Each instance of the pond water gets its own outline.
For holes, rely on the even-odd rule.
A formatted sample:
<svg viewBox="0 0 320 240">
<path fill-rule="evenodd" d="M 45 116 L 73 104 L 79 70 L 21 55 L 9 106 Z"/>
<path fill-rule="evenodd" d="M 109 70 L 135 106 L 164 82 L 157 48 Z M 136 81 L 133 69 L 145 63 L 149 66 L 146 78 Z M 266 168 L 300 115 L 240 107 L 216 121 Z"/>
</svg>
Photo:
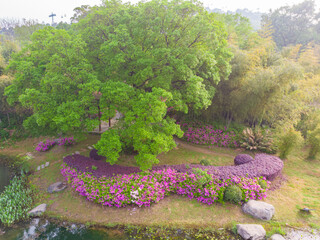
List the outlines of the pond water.
<svg viewBox="0 0 320 240">
<path fill-rule="evenodd" d="M 4 189 L 4 187 L 8 185 L 10 181 L 10 172 L 8 168 L 2 164 L 0 162 L 0 191 L 1 193 Z"/>
<path fill-rule="evenodd" d="M 0 237 L 1 240 L 90 240 L 121 240 L 128 239 L 120 232 L 116 232 L 108 231 L 101 229 L 86 228 L 84 225 L 68 224 L 58 224 L 50 223 L 48 220 L 36 218 L 26 223 L 21 223 L 13 227 L 3 229 L 4 232 Z"/>
</svg>

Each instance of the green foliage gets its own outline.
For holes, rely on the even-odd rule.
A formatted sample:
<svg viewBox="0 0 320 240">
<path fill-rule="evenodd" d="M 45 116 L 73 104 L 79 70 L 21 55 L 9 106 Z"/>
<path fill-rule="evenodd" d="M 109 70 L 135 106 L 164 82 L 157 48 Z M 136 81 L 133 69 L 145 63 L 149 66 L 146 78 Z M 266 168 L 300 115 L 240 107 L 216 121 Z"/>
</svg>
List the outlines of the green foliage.
<svg viewBox="0 0 320 240">
<path fill-rule="evenodd" d="M 227 77 L 230 72 L 230 67 L 228 63 L 232 55 L 226 47 L 226 35 L 222 23 L 217 20 L 215 14 L 209 14 L 198 1 L 185 1 L 181 0 L 167 1 L 157 1 L 153 0 L 135 5 L 123 4 L 119 1 L 105 1 L 104 6 L 99 8 L 95 11 L 89 11 L 88 15 L 73 26 L 76 32 L 81 33 L 88 47 L 87 56 L 101 80 L 107 78 L 113 81 L 123 81 L 137 89 L 141 89 L 148 92 L 153 88 L 162 88 L 172 94 L 174 101 L 170 104 L 177 110 L 187 112 L 190 108 L 199 109 L 209 107 L 214 93 L 214 85 L 222 78 Z"/>
<path fill-rule="evenodd" d="M 267 189 L 268 185 L 266 181 L 267 180 L 259 179 L 258 182 L 261 188 L 263 189 Z"/>
<path fill-rule="evenodd" d="M 205 159 L 201 159 L 203 160 L 200 160 L 200 164 L 204 166 L 209 166 L 210 164 L 209 160 Z"/>
<path fill-rule="evenodd" d="M 4 129 L 1 129 L 0 127 L 0 141 L 5 140 L 7 140 L 9 136 L 9 132 Z"/>
<path fill-rule="evenodd" d="M 284 230 L 281 226 L 273 226 L 271 230 L 269 231 L 267 231 L 266 236 L 269 237 L 270 237 L 275 234 L 279 234 L 283 236 L 287 235 L 286 234 L 285 228 Z"/>
<path fill-rule="evenodd" d="M 92 167 L 92 170 L 97 170 L 97 166 L 92 165 L 91 169 Z"/>
<path fill-rule="evenodd" d="M 103 133 L 99 142 L 93 146 L 98 150 L 98 154 L 103 156 L 107 156 L 107 161 L 113 164 L 118 160 L 122 145 L 119 135 L 117 131 L 113 129 L 110 129 L 110 130 Z"/>
<path fill-rule="evenodd" d="M 308 136 L 307 140 L 310 146 L 310 148 L 308 158 L 313 159 L 317 156 L 316 155 L 320 150 L 320 125 L 318 124 L 315 128 L 314 130 L 308 132 Z"/>
<path fill-rule="evenodd" d="M 20 104 L 24 107 L 32 109 L 33 115 L 24 122 L 24 126 L 31 131 L 46 129 L 50 133 L 60 132 L 65 133 L 93 130 L 101 120 L 107 120 L 115 115 L 116 110 L 125 115 L 116 128 L 103 134 L 96 146 L 100 154 L 105 156 L 110 163 L 115 163 L 121 151 L 130 148 L 139 153 L 134 157 L 141 169 L 146 170 L 158 162 L 157 155 L 170 150 L 176 146 L 172 135 L 182 136 L 182 132 L 174 120 L 167 116 L 167 107 L 173 107 L 178 111 L 187 112 L 191 109 L 198 111 L 209 106 L 215 91 L 215 86 L 222 78 L 226 78 L 231 71 L 229 62 L 233 54 L 227 49 L 226 34 L 222 23 L 216 19 L 215 14 L 209 14 L 200 2 L 177 0 L 172 1 L 155 0 L 148 2 L 142 2 L 136 5 L 123 4 L 119 1 L 105 1 L 101 7 L 82 6 L 75 10 L 74 23 L 70 32 L 49 27 L 39 30 L 31 35 L 31 43 L 15 56 L 8 69 L 16 76 L 12 84 L 6 88 L 5 93 L 10 104 Z"/>
<path fill-rule="evenodd" d="M 32 35 L 32 43 L 25 48 L 13 58 L 8 68 L 15 73 L 15 78 L 10 86 L 6 88 L 5 93 L 10 104 L 14 104 L 20 102 L 24 107 L 31 108 L 34 113 L 32 117 L 39 126 L 55 132 L 58 129 L 63 132 L 81 130 L 93 128 L 95 122 L 88 118 L 91 108 L 89 108 L 97 103 L 88 101 L 88 94 L 93 100 L 92 92 L 81 92 L 87 82 L 96 80 L 84 56 L 84 49 L 85 45 L 79 36 L 71 36 L 64 30 L 58 30 L 48 27 L 38 31 Z M 29 126 L 29 123 L 24 126 Z"/>
<path fill-rule="evenodd" d="M 273 33 L 272 35 L 279 48 L 290 45 L 295 45 L 300 43 L 305 44 L 309 42 L 314 40 L 319 42 L 319 32 L 316 31 L 318 21 L 320 17 L 319 12 L 315 12 L 316 8 L 315 1 L 311 0 L 306 0 L 298 4 L 291 6 L 284 6 L 277 9 L 273 11 L 271 11 L 262 18 L 262 24 L 263 24 L 269 21 L 272 23 Z"/>
<path fill-rule="evenodd" d="M 212 177 L 211 175 L 207 173 L 207 171 L 197 168 L 193 168 L 195 169 L 192 169 L 193 173 L 201 177 L 197 181 L 200 186 L 204 186 L 208 184 L 212 181 Z"/>
<path fill-rule="evenodd" d="M 278 146 L 279 156 L 282 159 L 286 159 L 288 155 L 294 148 L 299 147 L 303 140 L 303 139 L 300 132 L 295 130 L 293 127 L 292 127 L 283 133 L 279 140 Z"/>
<path fill-rule="evenodd" d="M 229 186 L 225 189 L 224 196 L 224 200 L 230 202 L 237 204 L 239 204 L 241 202 L 242 198 L 242 192 L 240 188 L 238 186 L 234 185 L 233 186 Z"/>
<path fill-rule="evenodd" d="M 273 145 L 273 141 L 269 130 L 264 130 L 264 131 L 259 128 L 254 129 L 248 128 L 244 130 L 243 131 L 240 142 L 241 147 L 251 151 L 260 151 L 269 153 L 273 153 L 275 150 Z"/>
<path fill-rule="evenodd" d="M 208 121 L 219 119 L 223 120 L 227 126 L 233 121 L 255 127 L 264 124 L 274 127 L 287 121 L 291 121 L 294 125 L 299 119 L 301 113 L 304 109 L 305 105 L 301 103 L 300 97 L 296 94 L 299 92 L 291 87 L 302 79 L 303 69 L 295 62 L 281 56 L 276 50 L 275 45 L 271 38 L 265 38 L 257 37 L 247 49 L 241 49 L 233 44 L 232 49 L 234 56 L 231 62 L 232 67 L 232 71 L 228 79 L 219 82 L 215 96 L 213 100 L 214 104 L 209 107 L 203 114 Z"/>
<path fill-rule="evenodd" d="M 14 177 L 11 181 L 9 186 L 6 187 L 4 191 L 0 195 L 0 209 L 1 207 L 0 215 L 0 219 L 3 224 L 9 226 L 18 221 L 27 218 L 27 212 L 31 209 L 32 203 L 31 190 L 26 187 L 26 183 L 24 177 Z"/>
</svg>

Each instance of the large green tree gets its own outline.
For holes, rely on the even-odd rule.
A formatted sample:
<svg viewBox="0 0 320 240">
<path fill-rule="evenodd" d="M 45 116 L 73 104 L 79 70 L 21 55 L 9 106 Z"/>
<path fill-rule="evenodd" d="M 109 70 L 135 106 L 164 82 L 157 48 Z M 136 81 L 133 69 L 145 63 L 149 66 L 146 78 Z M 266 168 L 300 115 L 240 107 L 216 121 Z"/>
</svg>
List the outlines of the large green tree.
<svg viewBox="0 0 320 240">
<path fill-rule="evenodd" d="M 15 75 L 14 83 L 5 90 L 10 103 L 18 102 L 33 109 L 34 113 L 25 125 L 32 121 L 54 131 L 74 131 L 91 129 L 99 121 L 89 117 L 96 113 L 98 119 L 105 120 L 114 116 L 117 110 L 125 116 L 117 126 L 101 135 L 101 139 L 96 145 L 100 154 L 107 156 L 107 161 L 114 163 L 124 148 L 130 148 L 138 153 L 135 157 L 140 168 L 145 170 L 158 163 L 157 154 L 171 150 L 175 145 L 173 135 L 181 136 L 182 132 L 174 120 L 167 117 L 167 107 L 173 107 L 179 111 L 187 112 L 192 109 L 197 111 L 209 107 L 215 91 L 214 85 L 229 75 L 231 69 L 229 64 L 232 54 L 227 48 L 226 35 L 223 24 L 213 15 L 207 12 L 199 2 L 176 0 L 155 0 L 148 2 L 141 2 L 136 5 L 126 4 L 115 1 L 105 1 L 101 7 L 92 8 L 79 18 L 70 33 L 52 28 L 46 28 L 33 34 L 31 44 L 15 57 L 10 66 Z"/>
<path fill-rule="evenodd" d="M 6 88 L 6 94 L 8 97 L 8 103 L 13 104 L 19 102 L 25 107 L 31 108 L 34 113 L 30 118 L 25 121 L 25 126 L 34 126 L 35 123 L 44 129 L 51 130 L 52 133 L 58 130 L 65 132 L 68 131 L 81 131 L 87 129 L 91 129 L 97 122 L 90 121 L 88 116 L 91 112 L 94 96 L 89 92 L 84 93 L 82 90 L 88 83 L 97 79 L 92 72 L 91 66 L 85 58 L 84 50 L 85 44 L 79 36 L 71 36 L 64 30 L 57 30 L 51 27 L 48 27 L 33 34 L 31 39 L 32 43 L 25 48 L 14 57 L 9 66 L 9 70 L 15 73 L 15 77 L 11 85 Z M 91 102 L 83 95 L 91 95 Z"/>
</svg>

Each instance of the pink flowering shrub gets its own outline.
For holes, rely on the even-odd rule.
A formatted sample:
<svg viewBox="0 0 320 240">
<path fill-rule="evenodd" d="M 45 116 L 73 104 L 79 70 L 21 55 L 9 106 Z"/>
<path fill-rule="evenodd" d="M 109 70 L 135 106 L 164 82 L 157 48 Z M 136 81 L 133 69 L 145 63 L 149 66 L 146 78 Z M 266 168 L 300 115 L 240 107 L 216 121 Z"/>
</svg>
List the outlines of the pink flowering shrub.
<svg viewBox="0 0 320 240">
<path fill-rule="evenodd" d="M 74 169 L 63 163 L 61 167 L 61 173 L 71 185 L 73 189 L 77 191 L 80 195 L 85 196 L 87 200 L 95 202 L 105 206 L 110 206 L 123 207 L 132 204 L 140 206 L 149 206 L 153 203 L 158 202 L 166 196 L 172 193 L 176 193 L 209 205 L 215 202 L 223 202 L 223 195 L 226 187 L 236 185 L 242 190 L 242 201 L 247 201 L 250 199 L 262 199 L 266 197 L 266 192 L 270 185 L 269 181 L 262 177 L 258 178 L 232 177 L 228 179 L 220 179 L 212 177 L 209 181 L 205 182 L 201 181 L 203 176 L 194 173 L 178 172 L 173 169 L 153 170 L 149 172 L 144 172 L 120 175 L 118 175 L 108 178 L 104 176 L 100 177 L 96 177 L 92 173 L 84 172 Z M 259 180 L 263 180 L 267 182 L 267 188 L 263 189 L 259 184 Z"/>
<path fill-rule="evenodd" d="M 236 140 L 236 134 L 232 131 L 228 131 L 226 127 L 223 128 L 225 129 L 215 129 L 212 125 L 208 125 L 204 126 L 198 125 L 190 126 L 189 124 L 185 123 L 180 123 L 181 128 L 184 132 L 184 134 L 183 138 L 187 141 L 192 143 L 212 146 L 225 147 L 229 147 L 234 148 L 239 146 Z"/>
<path fill-rule="evenodd" d="M 75 144 L 76 142 L 74 138 L 75 137 L 68 137 L 64 138 L 60 138 L 57 140 L 57 144 L 60 146 L 69 146 Z"/>
<path fill-rule="evenodd" d="M 39 152 L 44 152 L 49 150 L 50 149 L 56 144 L 55 141 L 48 140 L 44 140 L 44 141 L 39 143 L 37 147 L 34 149 Z"/>
</svg>

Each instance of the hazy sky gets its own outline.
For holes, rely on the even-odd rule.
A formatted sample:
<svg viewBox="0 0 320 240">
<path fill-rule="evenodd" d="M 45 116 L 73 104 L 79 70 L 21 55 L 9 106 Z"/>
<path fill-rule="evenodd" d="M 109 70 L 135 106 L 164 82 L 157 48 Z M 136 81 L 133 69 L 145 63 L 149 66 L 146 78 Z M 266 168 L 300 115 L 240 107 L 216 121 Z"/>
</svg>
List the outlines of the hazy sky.
<svg viewBox="0 0 320 240">
<path fill-rule="evenodd" d="M 51 19 L 48 17 L 52 12 L 56 14 L 55 22 L 65 21 L 69 22 L 70 17 L 72 17 L 74 8 L 85 4 L 90 5 L 99 5 L 102 0 L 0 0 L 0 18 L 13 18 L 20 19 L 24 18 L 31 19 L 36 19 L 40 22 L 51 22 Z M 281 6 L 294 4 L 302 2 L 304 0 L 266 0 L 268 1 L 260 0 L 202 0 L 205 6 L 209 6 L 211 8 L 219 8 L 225 10 L 235 10 L 238 8 L 247 8 L 250 10 L 258 10 L 266 13 L 270 9 L 275 9 Z M 134 3 L 139 0 L 130 0 Z M 318 7 L 320 7 L 320 3 L 318 3 Z M 315 1 L 320 2 L 319 0 Z"/>
</svg>

